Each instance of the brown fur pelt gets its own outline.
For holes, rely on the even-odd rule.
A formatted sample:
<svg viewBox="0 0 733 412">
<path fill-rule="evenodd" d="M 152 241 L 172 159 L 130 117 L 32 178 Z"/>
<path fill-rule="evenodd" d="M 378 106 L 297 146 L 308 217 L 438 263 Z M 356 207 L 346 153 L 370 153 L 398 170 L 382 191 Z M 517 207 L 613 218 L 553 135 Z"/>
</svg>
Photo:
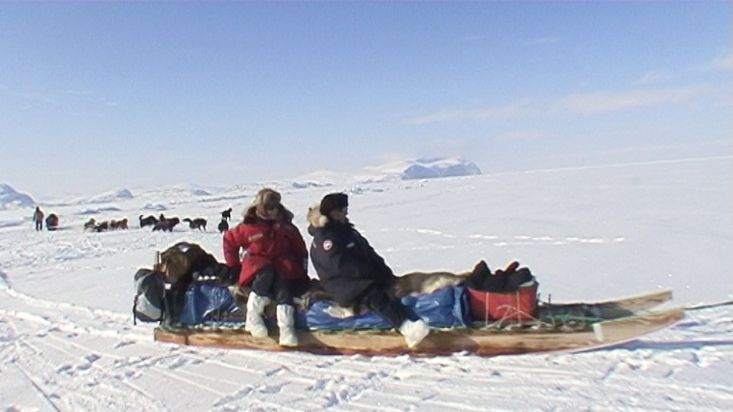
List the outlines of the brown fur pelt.
<svg viewBox="0 0 733 412">
<path fill-rule="evenodd" d="M 461 285 L 472 272 L 456 273 L 441 271 L 438 272 L 412 272 L 396 278 L 392 288 L 393 293 L 399 298 L 413 294 L 430 294 L 442 288 L 450 286 Z"/>
<path fill-rule="evenodd" d="M 156 265 L 156 270 L 164 273 L 167 281 L 171 283 L 177 283 L 183 281 L 190 282 L 192 279 L 193 272 L 197 267 L 212 264 L 212 259 L 215 264 L 215 259 L 196 244 L 185 242 L 180 242 L 162 252 L 160 256 L 160 262 Z"/>
</svg>

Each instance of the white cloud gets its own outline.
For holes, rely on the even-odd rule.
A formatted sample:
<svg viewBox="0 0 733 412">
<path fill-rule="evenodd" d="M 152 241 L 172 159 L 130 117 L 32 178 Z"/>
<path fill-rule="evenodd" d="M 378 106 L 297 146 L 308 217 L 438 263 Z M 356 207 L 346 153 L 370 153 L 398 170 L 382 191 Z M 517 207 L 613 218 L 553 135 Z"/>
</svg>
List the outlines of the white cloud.
<svg viewBox="0 0 733 412">
<path fill-rule="evenodd" d="M 564 112 L 584 115 L 589 115 L 613 112 L 642 107 L 685 102 L 709 92 L 709 88 L 696 86 L 686 88 L 634 90 L 612 93 L 596 93 L 572 95 L 562 98 L 550 106 L 548 113 Z"/>
<path fill-rule="evenodd" d="M 495 140 L 507 142 L 529 141 L 548 140 L 556 138 L 557 136 L 551 133 L 545 131 L 539 130 L 516 130 L 512 131 L 501 133 L 495 136 Z"/>
<path fill-rule="evenodd" d="M 529 102 L 518 102 L 502 106 L 498 106 L 461 110 L 445 110 L 411 118 L 407 120 L 407 124 L 419 125 L 444 122 L 457 121 L 475 121 L 512 118 L 525 114 L 529 107 Z"/>
<path fill-rule="evenodd" d="M 666 70 L 651 70 L 643 75 L 636 83 L 640 85 L 647 85 L 651 84 L 664 82 L 668 81 L 672 79 L 672 75 Z"/>
<path fill-rule="evenodd" d="M 706 67 L 706 69 L 712 71 L 733 70 L 733 53 L 726 54 L 722 54 L 713 59 Z"/>
<path fill-rule="evenodd" d="M 419 125 L 438 123 L 498 120 L 540 115 L 573 114 L 584 116 L 615 112 L 631 109 L 669 104 L 678 104 L 690 101 L 701 96 L 715 95 L 716 89 L 709 86 L 696 85 L 680 88 L 637 89 L 615 92 L 578 94 L 565 96 L 552 101 L 531 100 L 527 99 L 506 105 L 460 110 L 445 110 L 413 117 L 406 120 L 406 124 Z"/>
</svg>

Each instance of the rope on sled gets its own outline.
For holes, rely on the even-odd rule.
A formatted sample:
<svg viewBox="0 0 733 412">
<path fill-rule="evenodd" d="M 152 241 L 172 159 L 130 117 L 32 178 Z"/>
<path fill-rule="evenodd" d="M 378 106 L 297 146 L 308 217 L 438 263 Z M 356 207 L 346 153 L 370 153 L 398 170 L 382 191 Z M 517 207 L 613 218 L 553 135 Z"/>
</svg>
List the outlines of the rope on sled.
<svg viewBox="0 0 733 412">
<path fill-rule="evenodd" d="M 727 301 L 715 303 L 705 304 L 689 306 L 685 307 L 685 311 L 689 311 L 706 309 L 719 307 L 733 305 L 733 300 L 729 300 L 731 301 Z"/>
</svg>

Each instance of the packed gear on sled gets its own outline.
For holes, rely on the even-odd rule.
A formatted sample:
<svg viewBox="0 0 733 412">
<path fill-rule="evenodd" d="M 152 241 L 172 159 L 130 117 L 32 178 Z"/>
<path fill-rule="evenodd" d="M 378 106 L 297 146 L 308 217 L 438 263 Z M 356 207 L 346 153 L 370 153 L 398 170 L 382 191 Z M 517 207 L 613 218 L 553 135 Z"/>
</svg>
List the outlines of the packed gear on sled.
<svg viewBox="0 0 733 412">
<path fill-rule="evenodd" d="M 133 312 L 136 319 L 148 322 L 156 321 L 168 324 L 178 323 L 185 318 L 189 323 L 199 321 L 196 315 L 197 310 L 185 307 L 187 303 L 187 292 L 192 283 L 201 282 L 210 285 L 216 285 L 225 286 L 233 284 L 239 271 L 237 267 L 232 269 L 218 262 L 214 256 L 206 252 L 197 244 L 186 242 L 180 242 L 156 255 L 156 261 L 153 269 L 140 269 L 134 276 L 136 294 L 133 306 Z M 221 296 L 228 297 L 231 309 L 233 300 L 228 292 L 212 300 L 222 306 L 226 305 L 227 301 L 222 302 Z M 201 294 L 196 295 L 192 292 L 199 299 L 192 302 L 201 306 L 206 306 Z"/>
<path fill-rule="evenodd" d="M 164 309 L 164 298 L 165 288 L 164 275 L 160 272 L 148 269 L 141 268 L 135 273 L 134 278 L 135 289 L 136 293 L 133 302 L 133 320 L 134 324 L 138 320 L 145 322 L 159 322 L 163 319 Z"/>
<path fill-rule="evenodd" d="M 59 223 L 59 219 L 57 215 L 53 213 L 51 213 L 46 219 L 46 224 L 47 230 L 52 231 L 54 231 L 58 229 Z"/>
<path fill-rule="evenodd" d="M 537 319 L 537 293 L 539 285 L 527 267 L 519 267 L 518 261 L 511 262 L 504 270 L 498 269 L 493 274 L 484 261 L 481 261 L 466 281 L 471 311 L 474 320 L 493 321 L 499 320 L 528 321 Z"/>
</svg>

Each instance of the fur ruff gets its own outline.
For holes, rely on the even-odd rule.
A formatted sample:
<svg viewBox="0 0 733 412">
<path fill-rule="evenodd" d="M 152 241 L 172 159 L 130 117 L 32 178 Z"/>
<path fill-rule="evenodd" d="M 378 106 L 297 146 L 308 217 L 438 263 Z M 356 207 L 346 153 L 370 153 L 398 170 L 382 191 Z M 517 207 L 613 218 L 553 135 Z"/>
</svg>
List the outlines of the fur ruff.
<svg viewBox="0 0 733 412">
<path fill-rule="evenodd" d="M 309 208 L 307 217 L 309 224 L 315 228 L 320 228 L 325 227 L 328 222 L 330 221 L 328 217 L 320 213 L 318 204 Z"/>
</svg>

